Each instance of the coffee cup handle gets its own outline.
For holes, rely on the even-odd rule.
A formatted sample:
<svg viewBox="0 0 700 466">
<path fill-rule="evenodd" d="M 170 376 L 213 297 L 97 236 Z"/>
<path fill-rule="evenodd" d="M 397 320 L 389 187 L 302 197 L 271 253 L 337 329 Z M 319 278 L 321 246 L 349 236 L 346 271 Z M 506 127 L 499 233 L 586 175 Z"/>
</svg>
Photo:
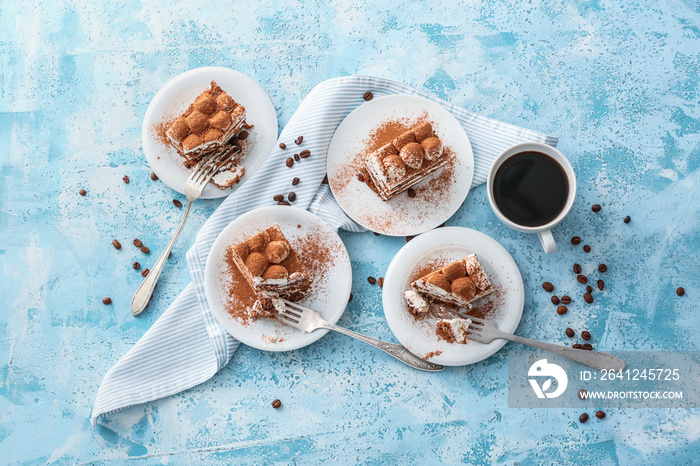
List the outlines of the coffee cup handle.
<svg viewBox="0 0 700 466">
<path fill-rule="evenodd" d="M 543 248 L 546 254 L 550 254 L 556 252 L 556 244 L 550 229 L 548 229 L 537 233 Z"/>
</svg>

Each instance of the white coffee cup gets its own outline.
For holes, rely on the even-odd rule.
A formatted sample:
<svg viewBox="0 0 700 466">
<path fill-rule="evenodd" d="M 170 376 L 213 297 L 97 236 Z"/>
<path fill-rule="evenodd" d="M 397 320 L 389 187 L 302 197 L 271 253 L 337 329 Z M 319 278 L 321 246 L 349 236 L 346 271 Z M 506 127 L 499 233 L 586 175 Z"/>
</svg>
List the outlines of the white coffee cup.
<svg viewBox="0 0 700 466">
<path fill-rule="evenodd" d="M 560 151 L 549 145 L 538 143 L 521 143 L 511 147 L 498 156 L 490 169 L 487 181 L 487 189 L 489 202 L 493 211 L 502 222 L 511 228 L 518 231 L 537 234 L 545 252 L 549 254 L 556 251 L 556 244 L 550 229 L 561 222 L 570 211 L 574 202 L 577 187 L 575 174 L 571 165 L 567 159 Z M 546 155 L 557 161 L 564 170 L 568 179 L 569 191 L 564 207 L 556 218 L 545 224 L 537 226 L 525 226 L 517 224 L 506 217 L 499 209 L 494 199 L 493 186 L 496 173 L 501 165 L 512 156 L 524 152 L 538 152 Z"/>
</svg>

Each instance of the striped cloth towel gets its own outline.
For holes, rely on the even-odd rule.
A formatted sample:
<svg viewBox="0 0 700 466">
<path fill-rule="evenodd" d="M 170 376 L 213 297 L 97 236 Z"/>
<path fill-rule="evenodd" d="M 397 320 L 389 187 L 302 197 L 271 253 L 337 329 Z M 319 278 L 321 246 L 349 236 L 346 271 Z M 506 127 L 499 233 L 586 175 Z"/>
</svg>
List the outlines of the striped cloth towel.
<svg viewBox="0 0 700 466">
<path fill-rule="evenodd" d="M 90 422 L 95 426 L 99 418 L 141 403 L 145 403 L 183 391 L 206 381 L 228 363 L 239 342 L 226 333 L 218 323 L 207 305 L 203 282 L 205 264 L 209 251 L 220 232 L 236 217 L 255 208 L 273 204 L 273 195 L 289 190 L 291 178 L 296 175 L 303 180 L 295 189 L 297 198 L 293 206 L 309 210 L 320 216 L 334 227 L 356 232 L 365 230 L 348 218 L 335 201 L 327 184 L 322 184 L 326 169 L 326 154 L 331 139 L 337 127 L 350 112 L 364 103 L 363 94 L 369 90 L 377 97 L 395 94 L 418 95 L 439 103 L 454 115 L 463 126 L 472 144 L 475 166 L 473 186 L 484 183 L 493 160 L 506 148 L 517 143 L 532 141 L 556 145 L 556 138 L 481 116 L 393 81 L 367 76 L 352 76 L 331 79 L 316 86 L 304 100 L 280 135 L 279 141 L 288 144 L 286 151 L 276 147 L 260 169 L 225 200 L 204 225 L 187 255 L 187 259 L 192 281 L 163 314 L 135 345 L 105 376 L 99 388 Z M 300 135 L 304 136 L 301 148 L 309 150 L 313 155 L 288 168 L 284 161 L 298 148 L 293 142 Z"/>
</svg>

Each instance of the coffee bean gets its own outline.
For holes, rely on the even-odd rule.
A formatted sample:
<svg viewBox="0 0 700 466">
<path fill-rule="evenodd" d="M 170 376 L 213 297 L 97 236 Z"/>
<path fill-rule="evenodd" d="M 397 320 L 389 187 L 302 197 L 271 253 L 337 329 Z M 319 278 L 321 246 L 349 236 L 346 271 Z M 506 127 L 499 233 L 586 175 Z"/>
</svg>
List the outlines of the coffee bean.
<svg viewBox="0 0 700 466">
<path fill-rule="evenodd" d="M 300 157 L 303 158 L 308 158 L 310 155 L 310 151 L 308 150 L 302 150 L 299 154 Z"/>
<path fill-rule="evenodd" d="M 367 279 L 368 282 L 373 285 L 376 284 L 377 280 L 373 277 L 371 276 L 370 275 Z"/>
<path fill-rule="evenodd" d="M 586 413 L 584 413 L 580 415 L 579 420 L 580 423 L 586 423 L 589 418 L 589 415 Z"/>
<path fill-rule="evenodd" d="M 138 238 L 136 239 L 134 239 L 133 241 L 134 247 L 135 245 L 138 249 L 139 248 L 144 245 L 143 244 Z"/>
<path fill-rule="evenodd" d="M 295 186 L 299 184 L 300 180 L 298 177 L 294 177 L 296 178 L 293 178 L 292 182 L 292 186 Z"/>
<path fill-rule="evenodd" d="M 294 160 L 297 162 L 301 161 L 300 160 L 300 157 L 298 153 L 297 155 L 296 152 L 293 156 Z"/>
<path fill-rule="evenodd" d="M 582 270 L 581 265 L 580 265 L 576 263 L 573 265 L 573 269 L 574 273 L 579 274 L 580 274 Z"/>
<path fill-rule="evenodd" d="M 414 198 L 416 197 L 416 193 L 415 189 L 411 188 L 409 188 L 407 192 L 408 197 L 410 198 Z"/>
<path fill-rule="evenodd" d="M 572 347 L 574 349 L 582 349 L 582 345 L 580 344 L 573 344 Z"/>
<path fill-rule="evenodd" d="M 587 277 L 584 275 L 580 274 L 576 276 L 578 282 L 582 284 L 586 284 L 588 281 Z"/>
<path fill-rule="evenodd" d="M 352 302 L 353 298 L 353 294 L 351 291 L 349 298 L 348 303 Z"/>
<path fill-rule="evenodd" d="M 601 205 L 597 204 L 594 204 L 592 207 L 592 211 L 595 212 L 599 212 L 601 209 L 602 208 Z"/>
<path fill-rule="evenodd" d="M 584 297 L 585 302 L 588 303 L 588 304 L 593 303 L 594 300 L 592 295 L 589 293 L 585 293 L 583 297 Z"/>
<path fill-rule="evenodd" d="M 602 279 L 598 279 L 600 280 L 597 280 L 597 285 L 598 289 L 602 291 L 604 288 L 604 281 Z"/>
<path fill-rule="evenodd" d="M 581 334 L 581 338 L 587 341 L 591 339 L 591 335 L 589 331 L 582 331 Z"/>
<path fill-rule="evenodd" d="M 575 335 L 575 333 L 573 329 L 569 328 L 568 327 L 565 331 L 566 336 L 570 338 L 573 338 Z"/>
<path fill-rule="evenodd" d="M 150 178 L 153 182 L 154 181 L 158 180 L 158 176 L 152 171 L 150 174 Z"/>
<path fill-rule="evenodd" d="M 112 304 L 112 302 L 111 298 L 107 297 L 106 297 L 102 299 L 103 304 L 108 305 Z"/>
<path fill-rule="evenodd" d="M 357 176 L 357 179 L 361 182 L 366 182 L 365 176 L 364 173 L 360 172 L 358 172 L 356 176 Z"/>
<path fill-rule="evenodd" d="M 139 262 L 134 262 L 132 265 L 132 267 L 136 270 L 140 269 L 140 267 L 141 267 Z"/>
<path fill-rule="evenodd" d="M 288 195 L 288 199 L 290 202 L 294 202 L 295 201 L 297 197 L 295 193 L 296 192 L 290 192 Z"/>
<path fill-rule="evenodd" d="M 121 249 L 121 245 L 119 241 L 115 239 L 111 241 L 114 248 L 118 250 Z"/>
<path fill-rule="evenodd" d="M 551 298 L 551 302 L 555 305 L 558 305 L 560 302 L 560 298 L 555 295 L 554 294 Z"/>
<path fill-rule="evenodd" d="M 290 157 L 286 159 L 286 166 L 291 168 L 292 167 L 294 163 L 294 159 L 291 157 Z"/>
<path fill-rule="evenodd" d="M 234 137 L 230 140 L 230 144 L 236 146 L 237 148 L 241 148 L 242 145 L 239 138 L 238 137 Z"/>
<path fill-rule="evenodd" d="M 281 142 L 279 145 L 279 148 L 283 150 L 287 148 L 285 147 L 287 147 L 285 143 Z"/>
<path fill-rule="evenodd" d="M 367 91 L 363 96 L 363 99 L 366 101 L 370 101 L 373 97 L 373 96 L 372 92 Z"/>
<path fill-rule="evenodd" d="M 582 349 L 585 350 L 591 351 L 593 348 L 593 346 L 592 345 L 588 343 L 584 343 L 582 346 Z"/>
<path fill-rule="evenodd" d="M 607 265 L 605 264 L 600 264 L 598 267 L 598 271 L 602 273 L 605 273 L 607 270 Z"/>
<path fill-rule="evenodd" d="M 273 200 L 278 202 L 284 200 L 284 196 L 282 194 L 278 194 L 273 196 Z"/>
<path fill-rule="evenodd" d="M 82 189 L 81 190 L 80 188 L 79 193 L 81 196 L 85 196 L 86 194 L 86 190 Z"/>
<path fill-rule="evenodd" d="M 593 291 L 593 288 L 589 285 L 586 286 L 586 290 L 589 294 L 590 293 Z"/>
<path fill-rule="evenodd" d="M 282 405 L 281 401 L 279 399 L 275 399 L 272 403 L 272 407 L 275 409 L 279 409 Z"/>
<path fill-rule="evenodd" d="M 374 232 L 372 233 L 376 236 L 380 236 L 380 233 Z"/>
<path fill-rule="evenodd" d="M 415 236 L 407 236 L 406 238 L 406 242 L 407 242 L 411 241 L 414 237 Z"/>
<path fill-rule="evenodd" d="M 575 245 L 577 245 L 581 243 L 581 238 L 577 236 L 575 236 L 571 238 L 571 243 Z"/>
<path fill-rule="evenodd" d="M 377 285 L 378 283 L 379 287 L 383 287 L 384 281 L 384 279 L 385 278 L 381 277 L 377 280 Z"/>
<path fill-rule="evenodd" d="M 598 419 L 602 419 L 605 418 L 606 414 L 605 412 L 599 410 L 599 411 L 596 412 L 595 415 Z"/>
<path fill-rule="evenodd" d="M 587 391 L 584 389 L 580 389 L 578 393 L 578 398 L 582 400 L 585 400 L 587 397 Z"/>
<path fill-rule="evenodd" d="M 150 253 L 150 249 L 144 245 L 139 249 L 145 254 L 146 254 Z"/>
<path fill-rule="evenodd" d="M 298 136 L 295 141 L 296 146 L 297 145 L 301 145 L 303 141 L 303 136 Z"/>
<path fill-rule="evenodd" d="M 287 201 L 280 201 L 279 200 L 278 205 L 287 206 L 291 206 L 291 204 Z"/>
<path fill-rule="evenodd" d="M 591 247 L 588 245 L 584 245 L 583 248 L 584 252 L 589 253 L 591 251 Z"/>
<path fill-rule="evenodd" d="M 246 131 L 241 131 L 238 136 L 239 140 L 245 140 L 249 135 L 250 134 Z"/>
<path fill-rule="evenodd" d="M 328 177 L 326 176 L 325 175 L 322 181 L 322 184 L 328 184 Z"/>
<path fill-rule="evenodd" d="M 630 216 L 626 216 L 623 220 L 624 223 L 630 223 L 631 219 L 631 217 Z"/>
<path fill-rule="evenodd" d="M 561 300 L 562 304 L 568 305 L 569 304 L 572 302 L 571 298 L 567 295 L 563 296 L 562 295 Z"/>
<path fill-rule="evenodd" d="M 683 296 L 685 293 L 685 291 L 683 287 L 678 287 L 676 290 L 676 294 L 679 296 Z"/>
<path fill-rule="evenodd" d="M 554 288 L 553 284 L 549 282 L 544 282 L 542 286 L 547 292 L 552 292 Z"/>
<path fill-rule="evenodd" d="M 130 179 L 129 178 L 126 174 L 123 178 L 123 182 L 126 184 L 129 184 Z"/>
<path fill-rule="evenodd" d="M 563 315 L 567 313 L 568 310 L 566 306 L 565 306 L 562 305 L 557 307 L 557 312 L 559 315 Z"/>
<path fill-rule="evenodd" d="M 177 199 L 173 199 L 173 205 L 178 208 L 181 208 L 182 206 L 182 202 Z"/>
<path fill-rule="evenodd" d="M 150 270 L 146 268 L 147 269 L 144 269 L 141 273 L 141 274 L 143 277 L 147 277 L 150 271 Z"/>
</svg>

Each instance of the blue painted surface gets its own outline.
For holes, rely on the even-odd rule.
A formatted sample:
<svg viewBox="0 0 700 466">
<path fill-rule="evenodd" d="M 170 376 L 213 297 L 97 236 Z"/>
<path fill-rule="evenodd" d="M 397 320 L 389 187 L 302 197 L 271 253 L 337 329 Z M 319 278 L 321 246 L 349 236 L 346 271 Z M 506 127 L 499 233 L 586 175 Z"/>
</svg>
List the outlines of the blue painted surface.
<svg viewBox="0 0 700 466">
<path fill-rule="evenodd" d="M 182 213 L 170 201 L 177 196 L 160 182 L 150 182 L 140 142 L 141 121 L 149 101 L 162 84 L 184 70 L 205 65 L 229 66 L 253 76 L 270 95 L 284 124 L 306 93 L 319 81 L 342 74 L 365 73 L 396 79 L 484 114 L 555 135 L 577 171 L 580 189 L 572 214 L 555 231 L 561 251 L 546 258 L 535 238 L 507 230 L 489 210 L 484 188 L 476 189 L 448 225 L 470 226 L 495 237 L 513 254 L 526 282 L 526 309 L 518 333 L 564 344 L 563 328 L 590 329 L 600 349 L 698 350 L 699 235 L 700 4 L 694 0 L 665 2 L 536 0 L 516 8 L 509 2 L 469 2 L 445 4 L 412 0 L 399 7 L 392 0 L 301 3 L 207 2 L 199 8 L 189 2 L 123 1 L 100 5 L 89 1 L 31 3 L 7 0 L 0 5 L 1 80 L 0 283 L 0 449 L 3 461 L 66 463 L 136 459 L 142 462 L 199 463 L 261 462 L 274 463 L 355 462 L 432 464 L 442 462 L 684 464 L 696 461 L 700 447 L 699 410 L 615 410 L 603 421 L 580 425 L 575 410 L 514 410 L 506 405 L 508 347 L 483 363 L 430 376 L 407 369 L 381 353 L 340 335 L 329 335 L 310 347 L 282 355 L 241 348 L 227 367 L 211 381 L 179 395 L 122 413 L 95 430 L 88 423 L 91 405 L 102 376 L 148 328 L 188 281 L 184 255 L 198 229 L 220 201 L 199 201 L 147 313 L 135 320 L 127 305 L 142 276 L 131 268 L 132 261 L 151 263 L 129 244 L 137 236 L 155 252 L 163 249 Z M 381 276 L 404 240 L 368 235 L 343 234 L 353 261 L 355 298 L 339 323 L 363 333 L 392 339 L 380 306 L 381 289 L 366 282 L 367 275 Z M 576 298 L 580 291 L 570 270 L 574 260 L 590 271 L 601 261 L 607 262 L 606 289 L 592 306 L 578 302 L 565 318 L 557 316 L 539 284 L 548 279 Z M 567 242 L 575 234 L 594 248 L 588 256 Z M 271 410 L 273 398 L 281 398 L 284 408 Z M 688 292 L 682 299 L 673 292 L 681 284 Z M 111 247 L 113 237 L 123 242 L 120 252 Z M 594 202 L 604 207 L 597 215 L 589 209 Z M 110 307 L 100 303 L 105 295 L 114 299 Z"/>
</svg>

